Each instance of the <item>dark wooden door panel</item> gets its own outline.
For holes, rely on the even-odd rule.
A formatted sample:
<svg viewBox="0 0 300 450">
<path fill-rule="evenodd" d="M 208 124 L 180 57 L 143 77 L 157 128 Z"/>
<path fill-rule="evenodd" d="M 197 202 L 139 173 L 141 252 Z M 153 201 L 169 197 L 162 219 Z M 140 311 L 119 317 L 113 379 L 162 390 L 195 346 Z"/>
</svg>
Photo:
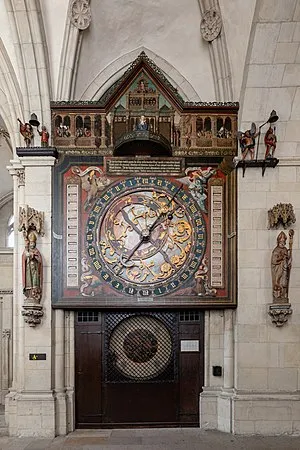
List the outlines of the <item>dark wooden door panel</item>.
<svg viewBox="0 0 300 450">
<path fill-rule="evenodd" d="M 105 397 L 104 418 L 104 422 L 119 425 L 131 424 L 148 425 L 175 424 L 178 422 L 177 407 L 178 400 L 177 387 L 174 383 L 123 383 L 122 385 L 111 383 L 105 387 L 106 394 Z"/>
<path fill-rule="evenodd" d="M 203 312 L 199 312 L 195 315 L 178 313 L 178 320 L 169 319 L 173 313 L 166 312 L 165 326 L 170 327 L 174 324 L 173 330 L 170 335 L 173 343 L 173 357 L 168 356 L 168 363 L 158 375 L 154 374 L 152 379 L 142 379 L 141 371 L 134 373 L 134 363 L 138 371 L 139 361 L 144 364 L 143 355 L 137 352 L 140 344 L 146 346 L 149 342 L 152 346 L 148 352 L 148 358 L 151 358 L 155 342 L 150 335 L 149 329 L 153 334 L 158 328 L 155 319 L 164 322 L 164 312 L 148 314 L 144 329 L 140 323 L 141 311 L 137 315 L 126 312 L 120 320 L 120 313 L 98 313 L 89 316 L 97 321 L 76 322 L 75 337 L 75 381 L 76 403 L 76 427 L 149 426 L 199 426 L 199 395 L 202 389 L 204 374 L 204 327 Z M 110 336 L 114 336 L 114 350 L 121 349 L 123 359 L 127 364 L 126 368 L 112 364 L 110 342 Z M 123 332 L 124 345 L 118 346 L 118 336 L 113 332 L 123 320 L 128 319 L 127 325 L 134 327 Z M 192 341 L 198 343 L 198 351 L 182 351 L 180 341 Z M 134 362 L 133 369 L 129 366 L 131 354 L 127 347 L 130 343 Z M 107 330 L 104 326 L 107 316 L 113 325 Z M 149 327 L 154 318 L 154 328 Z M 166 336 L 161 334 L 159 338 L 165 340 Z M 138 342 L 137 347 L 131 347 L 134 342 Z M 139 317 L 136 322 L 130 317 Z M 167 354 L 170 346 L 166 346 Z M 105 328 L 107 336 L 103 335 Z M 144 331 L 148 327 L 148 332 Z"/>
<path fill-rule="evenodd" d="M 76 366 L 75 375 L 76 405 L 76 420 L 77 424 L 94 423 L 99 423 L 102 419 L 101 396 L 101 372 L 102 342 L 101 329 L 100 322 L 95 324 L 81 324 L 76 327 L 75 340 L 75 362 Z"/>
</svg>

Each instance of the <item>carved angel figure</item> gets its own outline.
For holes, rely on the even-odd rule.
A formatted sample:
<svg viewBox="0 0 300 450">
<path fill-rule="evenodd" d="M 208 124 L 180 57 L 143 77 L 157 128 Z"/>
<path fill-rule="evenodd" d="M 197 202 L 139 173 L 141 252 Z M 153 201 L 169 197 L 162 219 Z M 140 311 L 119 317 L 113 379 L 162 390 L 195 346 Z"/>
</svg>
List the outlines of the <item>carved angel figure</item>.
<svg viewBox="0 0 300 450">
<path fill-rule="evenodd" d="M 85 211 L 90 207 L 100 191 L 102 191 L 111 181 L 105 176 L 103 172 L 100 168 L 95 166 L 92 166 L 83 171 L 78 167 L 73 167 L 72 172 L 82 178 L 82 189 L 87 192 L 87 198 L 84 204 Z"/>
<path fill-rule="evenodd" d="M 239 131 L 237 135 L 238 137 L 239 142 L 242 154 L 242 159 L 244 160 L 247 156 L 250 151 L 250 159 L 252 160 L 254 159 L 255 145 L 255 138 L 259 135 L 259 130 L 257 133 L 257 128 L 255 123 L 251 123 L 251 129 L 247 130 L 244 132 Z"/>
</svg>

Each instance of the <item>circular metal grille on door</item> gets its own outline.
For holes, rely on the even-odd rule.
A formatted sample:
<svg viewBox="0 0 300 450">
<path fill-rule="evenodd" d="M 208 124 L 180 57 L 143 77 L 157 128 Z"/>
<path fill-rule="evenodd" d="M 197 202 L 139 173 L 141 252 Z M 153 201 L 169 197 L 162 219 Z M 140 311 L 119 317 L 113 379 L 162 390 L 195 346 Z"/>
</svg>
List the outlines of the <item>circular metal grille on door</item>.
<svg viewBox="0 0 300 450">
<path fill-rule="evenodd" d="M 138 315 L 127 318 L 120 322 L 113 330 L 109 342 L 109 354 L 115 368 L 126 377 L 135 380 L 148 380 L 156 377 L 164 371 L 170 363 L 172 356 L 172 339 L 169 330 L 161 321 L 154 317 Z"/>
</svg>

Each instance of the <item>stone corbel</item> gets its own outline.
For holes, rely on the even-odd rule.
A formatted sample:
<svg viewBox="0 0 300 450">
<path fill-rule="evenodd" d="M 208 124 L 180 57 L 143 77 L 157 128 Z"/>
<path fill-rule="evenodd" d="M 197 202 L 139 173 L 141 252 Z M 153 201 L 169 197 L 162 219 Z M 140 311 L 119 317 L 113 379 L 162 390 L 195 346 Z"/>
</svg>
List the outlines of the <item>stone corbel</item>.
<svg viewBox="0 0 300 450">
<path fill-rule="evenodd" d="M 269 309 L 268 313 L 271 317 L 272 321 L 277 327 L 281 327 L 287 322 L 289 317 L 292 313 L 293 311 L 290 304 L 271 304 L 270 306 L 269 304 Z"/>
<path fill-rule="evenodd" d="M 25 244 L 25 248 L 22 255 L 22 267 L 23 293 L 25 297 L 22 313 L 26 323 L 33 327 L 41 323 L 41 319 L 44 314 L 42 305 L 40 304 L 42 296 L 43 282 L 43 268 L 42 257 L 39 251 L 36 247 L 37 236 L 39 235 L 44 236 L 44 213 L 35 210 L 27 205 L 24 207 L 20 207 L 19 214 L 19 231 L 23 233 Z"/>
</svg>

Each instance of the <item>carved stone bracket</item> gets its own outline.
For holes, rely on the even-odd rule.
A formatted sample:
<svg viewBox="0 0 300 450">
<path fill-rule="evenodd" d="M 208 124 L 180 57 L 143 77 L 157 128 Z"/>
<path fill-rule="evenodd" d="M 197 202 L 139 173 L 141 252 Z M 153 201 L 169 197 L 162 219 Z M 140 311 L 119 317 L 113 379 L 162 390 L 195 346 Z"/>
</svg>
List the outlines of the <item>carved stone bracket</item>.
<svg viewBox="0 0 300 450">
<path fill-rule="evenodd" d="M 281 327 L 287 322 L 289 317 L 292 313 L 293 311 L 290 304 L 274 304 L 274 303 L 269 305 L 269 309 L 268 313 L 271 317 L 272 319 L 272 323 L 274 323 L 277 327 Z"/>
<path fill-rule="evenodd" d="M 17 169 L 18 183 L 18 187 L 26 185 L 25 184 L 25 170 L 23 169 L 19 169 L 18 171 Z"/>
<path fill-rule="evenodd" d="M 23 309 L 22 314 L 25 320 L 25 323 L 28 323 L 30 327 L 34 327 L 39 324 L 41 323 L 41 319 L 44 315 L 43 308 L 40 304 L 33 302 L 28 301 L 27 303 L 26 300 L 24 306 L 23 304 Z"/>
</svg>

